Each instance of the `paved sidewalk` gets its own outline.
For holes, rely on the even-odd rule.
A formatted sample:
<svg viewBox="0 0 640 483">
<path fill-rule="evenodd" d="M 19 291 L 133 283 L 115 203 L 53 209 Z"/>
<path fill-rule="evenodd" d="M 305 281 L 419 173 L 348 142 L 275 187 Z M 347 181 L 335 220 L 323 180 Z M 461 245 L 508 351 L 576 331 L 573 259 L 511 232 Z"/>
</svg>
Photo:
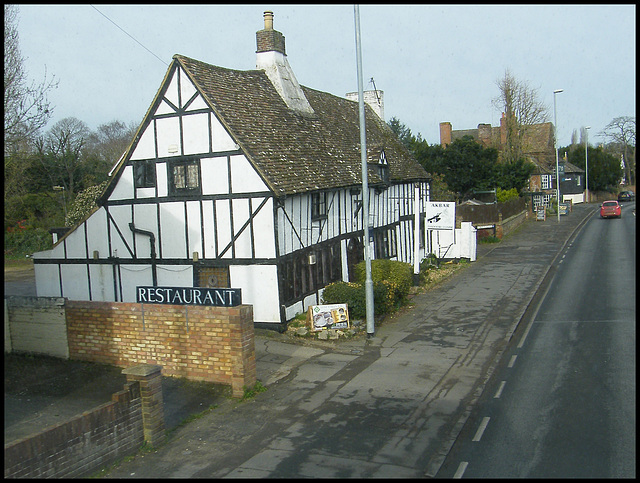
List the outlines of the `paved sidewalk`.
<svg viewBox="0 0 640 483">
<path fill-rule="evenodd" d="M 258 377 L 269 389 L 246 402 L 227 400 L 212 412 L 175 431 L 167 445 L 124 463 L 109 473 L 109 477 L 155 478 L 210 477 L 434 477 L 493 371 L 533 297 L 568 240 L 597 209 L 597 205 L 576 205 L 570 215 L 540 221 L 529 221 L 497 245 L 479 245 L 478 260 L 432 291 L 413 298 L 413 307 L 377 328 L 374 337 L 324 346 L 304 346 L 282 342 L 259 334 L 255 339 Z"/>
</svg>

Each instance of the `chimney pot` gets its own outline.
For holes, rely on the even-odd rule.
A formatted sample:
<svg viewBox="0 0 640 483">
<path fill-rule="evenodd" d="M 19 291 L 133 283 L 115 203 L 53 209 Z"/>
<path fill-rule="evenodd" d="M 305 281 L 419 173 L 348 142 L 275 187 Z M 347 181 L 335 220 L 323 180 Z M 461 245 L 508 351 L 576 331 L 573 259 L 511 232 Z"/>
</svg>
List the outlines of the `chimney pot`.
<svg viewBox="0 0 640 483">
<path fill-rule="evenodd" d="M 265 11 L 264 14 L 264 29 L 267 30 L 273 30 L 273 12 L 271 11 Z"/>
</svg>

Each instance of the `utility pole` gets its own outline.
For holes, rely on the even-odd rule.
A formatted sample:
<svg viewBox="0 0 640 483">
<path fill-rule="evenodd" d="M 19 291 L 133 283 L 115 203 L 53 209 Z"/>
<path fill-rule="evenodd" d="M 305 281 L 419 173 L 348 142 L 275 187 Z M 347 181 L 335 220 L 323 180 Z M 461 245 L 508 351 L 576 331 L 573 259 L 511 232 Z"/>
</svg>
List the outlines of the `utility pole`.
<svg viewBox="0 0 640 483">
<path fill-rule="evenodd" d="M 366 136 L 362 70 L 362 64 L 360 36 L 359 5 L 354 5 L 357 66 L 359 115 L 360 123 L 360 139 L 361 155 L 363 206 L 364 251 L 365 263 L 365 278 L 366 314 L 366 321 L 367 337 L 373 337 L 375 329 L 374 314 L 373 283 L 371 273 L 371 266 L 369 224 L 369 200 L 367 159 Z"/>
</svg>

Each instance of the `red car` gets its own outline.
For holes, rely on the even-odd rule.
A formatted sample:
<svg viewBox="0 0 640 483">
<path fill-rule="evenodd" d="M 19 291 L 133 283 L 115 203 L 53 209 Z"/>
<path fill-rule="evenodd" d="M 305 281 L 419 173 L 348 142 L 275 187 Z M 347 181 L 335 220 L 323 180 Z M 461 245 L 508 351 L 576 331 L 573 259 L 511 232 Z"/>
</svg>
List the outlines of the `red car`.
<svg viewBox="0 0 640 483">
<path fill-rule="evenodd" d="M 609 218 L 613 217 L 620 218 L 621 216 L 621 207 L 618 201 L 612 200 L 608 201 L 604 201 L 600 207 L 600 218 Z"/>
</svg>

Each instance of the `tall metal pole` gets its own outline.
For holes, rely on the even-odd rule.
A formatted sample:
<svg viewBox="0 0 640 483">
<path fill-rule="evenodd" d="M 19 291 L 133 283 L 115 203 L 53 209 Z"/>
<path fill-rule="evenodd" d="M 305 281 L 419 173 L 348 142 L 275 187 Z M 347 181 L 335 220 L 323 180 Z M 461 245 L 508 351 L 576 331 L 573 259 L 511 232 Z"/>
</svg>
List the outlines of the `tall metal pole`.
<svg viewBox="0 0 640 483">
<path fill-rule="evenodd" d="M 560 207 L 561 197 L 560 184 L 559 163 L 558 158 L 557 135 L 557 128 L 556 105 L 556 94 L 564 91 L 562 89 L 558 89 L 553 91 L 554 105 L 554 146 L 556 162 L 556 172 L 557 194 L 557 221 L 560 222 Z"/>
<path fill-rule="evenodd" d="M 586 194 L 587 198 L 586 202 L 589 203 L 589 197 L 588 176 L 588 131 L 590 128 L 590 126 L 586 126 L 585 129 L 585 168 L 586 190 Z"/>
<path fill-rule="evenodd" d="M 357 68 L 360 133 L 361 156 L 363 204 L 364 255 L 365 257 L 365 286 L 366 308 L 366 321 L 367 337 L 373 337 L 375 328 L 374 325 L 374 310 L 373 287 L 371 272 L 371 264 L 369 232 L 369 199 L 368 180 L 366 136 L 362 68 L 360 37 L 359 6 L 354 4 L 354 10 L 356 42 Z"/>
</svg>

